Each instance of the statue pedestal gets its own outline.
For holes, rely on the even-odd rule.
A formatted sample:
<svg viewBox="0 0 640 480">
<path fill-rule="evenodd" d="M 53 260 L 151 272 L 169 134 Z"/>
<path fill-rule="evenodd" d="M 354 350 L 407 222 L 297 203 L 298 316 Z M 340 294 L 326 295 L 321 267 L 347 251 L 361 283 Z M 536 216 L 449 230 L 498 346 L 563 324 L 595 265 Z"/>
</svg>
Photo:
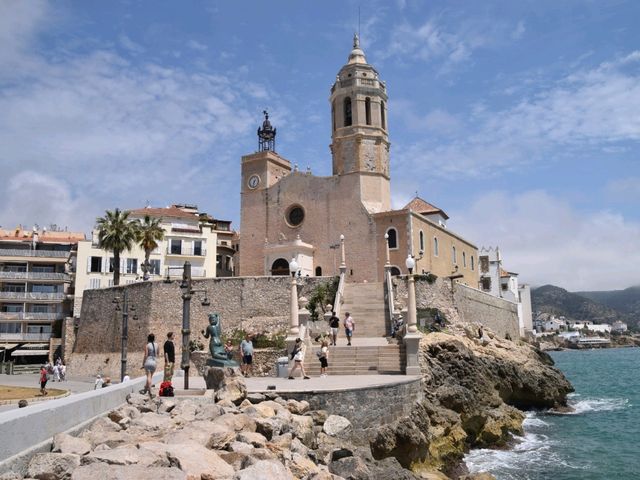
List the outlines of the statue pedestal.
<svg viewBox="0 0 640 480">
<path fill-rule="evenodd" d="M 230 360 L 228 359 L 226 360 L 209 358 L 206 362 L 206 366 L 211 367 L 227 367 L 234 368 L 239 367 L 239 363 L 234 360 Z"/>
</svg>

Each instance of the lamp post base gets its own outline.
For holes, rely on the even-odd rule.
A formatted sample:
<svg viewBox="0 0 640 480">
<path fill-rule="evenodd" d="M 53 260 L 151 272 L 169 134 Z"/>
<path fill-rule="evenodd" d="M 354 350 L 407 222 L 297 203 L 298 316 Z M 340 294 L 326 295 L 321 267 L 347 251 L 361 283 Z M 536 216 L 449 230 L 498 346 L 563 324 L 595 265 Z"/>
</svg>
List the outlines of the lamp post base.
<svg viewBox="0 0 640 480">
<path fill-rule="evenodd" d="M 407 333 L 403 339 L 405 345 L 406 355 L 406 366 L 405 375 L 420 375 L 421 373 L 419 362 L 419 344 L 423 334 L 416 332 L 414 333 Z"/>
</svg>

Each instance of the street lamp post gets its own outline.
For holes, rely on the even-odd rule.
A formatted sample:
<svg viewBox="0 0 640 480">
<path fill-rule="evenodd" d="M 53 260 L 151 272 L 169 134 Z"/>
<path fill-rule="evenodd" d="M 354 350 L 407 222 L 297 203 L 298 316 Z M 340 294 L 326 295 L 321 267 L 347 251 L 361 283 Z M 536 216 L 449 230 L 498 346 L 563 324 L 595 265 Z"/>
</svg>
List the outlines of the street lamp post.
<svg viewBox="0 0 640 480">
<path fill-rule="evenodd" d="M 407 330 L 409 333 L 413 333 L 417 332 L 417 314 L 416 309 L 415 286 L 415 282 L 413 273 L 416 264 L 414 258 L 409 254 L 406 260 L 406 266 L 409 272 L 408 279 L 408 321 Z"/>
<path fill-rule="evenodd" d="M 122 381 L 126 375 L 127 369 L 128 341 L 128 324 L 129 310 L 136 312 L 135 311 L 135 305 L 129 305 L 128 292 L 125 286 L 123 290 L 122 317 L 121 347 L 121 363 L 120 380 Z M 120 310 L 120 297 L 115 297 L 113 301 L 116 305 L 116 311 Z M 134 313 L 134 320 L 137 318 Z"/>
<path fill-rule="evenodd" d="M 388 233 L 385 233 L 384 237 L 385 241 L 385 253 L 386 259 L 385 264 L 385 268 L 389 268 L 391 264 L 390 263 L 390 258 L 389 243 L 388 241 L 389 237 Z"/>
<path fill-rule="evenodd" d="M 346 268 L 345 249 L 345 238 L 343 234 L 341 234 L 340 237 L 341 259 L 340 269 L 340 273 L 342 274 L 346 273 L 347 267 Z"/>
</svg>

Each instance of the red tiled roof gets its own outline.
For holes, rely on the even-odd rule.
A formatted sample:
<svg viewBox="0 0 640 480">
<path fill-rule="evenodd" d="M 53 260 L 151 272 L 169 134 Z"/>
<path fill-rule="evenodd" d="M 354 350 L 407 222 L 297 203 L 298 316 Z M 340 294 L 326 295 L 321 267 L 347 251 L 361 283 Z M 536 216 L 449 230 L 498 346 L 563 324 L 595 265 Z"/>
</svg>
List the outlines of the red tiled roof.
<svg viewBox="0 0 640 480">
<path fill-rule="evenodd" d="M 502 268 L 500 268 L 500 277 L 506 277 L 517 276 L 518 274 L 514 272 L 509 272 L 505 270 Z"/>
<path fill-rule="evenodd" d="M 85 240 L 85 234 L 80 232 L 54 231 L 49 231 L 43 232 L 38 232 L 38 242 L 45 243 L 77 243 L 78 241 Z M 33 233 L 31 230 L 20 229 L 8 230 L 0 229 L 0 241 L 31 241 Z"/>
<path fill-rule="evenodd" d="M 148 207 L 137 209 L 133 209 L 129 211 L 131 215 L 140 216 L 148 215 L 155 218 L 164 217 L 187 218 L 191 219 L 198 220 L 199 217 L 195 214 L 186 212 L 178 208 L 171 206 L 173 207 L 158 208 Z"/>
<path fill-rule="evenodd" d="M 420 214 L 425 215 L 439 213 L 446 219 L 450 218 L 445 212 L 439 208 L 431 204 L 416 196 L 416 197 L 407 204 L 403 209 L 409 209 Z"/>
</svg>

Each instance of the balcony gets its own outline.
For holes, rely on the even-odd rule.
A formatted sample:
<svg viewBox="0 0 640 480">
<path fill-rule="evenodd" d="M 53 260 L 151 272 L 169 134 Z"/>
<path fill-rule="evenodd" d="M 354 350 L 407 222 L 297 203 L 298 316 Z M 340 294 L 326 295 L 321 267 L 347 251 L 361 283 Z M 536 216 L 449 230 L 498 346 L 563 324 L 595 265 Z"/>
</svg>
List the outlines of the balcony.
<svg viewBox="0 0 640 480">
<path fill-rule="evenodd" d="M 0 333 L 0 342 L 17 341 L 48 341 L 52 337 L 52 333 Z"/>
<path fill-rule="evenodd" d="M 70 253 L 69 251 L 47 250 L 14 249 L 0 249 L 0 257 L 38 257 L 61 258 L 67 258 Z"/>
<path fill-rule="evenodd" d="M 66 293 L 54 293 L 32 292 L 20 292 L 0 291 L 0 300 L 16 300 L 23 301 L 38 300 L 61 301 L 66 298 Z"/>
<path fill-rule="evenodd" d="M 167 248 L 167 255 L 172 256 L 193 256 L 200 257 L 206 256 L 206 249 L 202 248 L 183 247 L 180 249 L 175 249 Z"/>
<path fill-rule="evenodd" d="M 9 321 L 14 320 L 40 320 L 51 321 L 60 320 L 65 318 L 65 314 L 60 312 L 47 313 L 35 312 L 0 312 L 0 321 L 7 320 Z"/>
<path fill-rule="evenodd" d="M 58 281 L 71 282 L 71 276 L 65 273 L 43 272 L 24 272 L 4 271 L 0 271 L 0 280 L 4 279 L 11 280 L 33 280 Z"/>
</svg>

